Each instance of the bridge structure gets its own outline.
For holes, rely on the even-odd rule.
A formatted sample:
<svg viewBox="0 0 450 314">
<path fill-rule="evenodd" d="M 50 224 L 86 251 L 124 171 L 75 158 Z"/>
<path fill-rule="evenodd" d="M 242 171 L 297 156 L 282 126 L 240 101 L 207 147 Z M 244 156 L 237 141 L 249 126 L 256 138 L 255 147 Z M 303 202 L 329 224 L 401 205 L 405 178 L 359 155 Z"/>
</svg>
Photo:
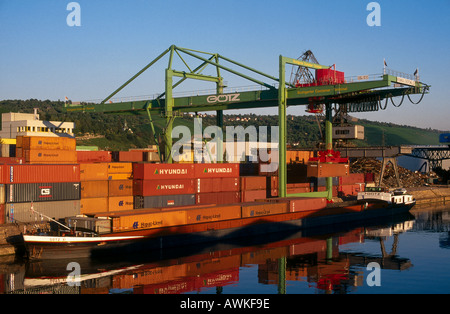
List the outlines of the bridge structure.
<svg viewBox="0 0 450 314">
<path fill-rule="evenodd" d="M 67 103 L 65 109 L 67 113 L 78 112 L 91 112 L 125 114 L 147 114 L 156 140 L 153 124 L 152 115 L 157 114 L 165 118 L 166 123 L 162 136 L 165 148 L 161 155 L 167 163 L 172 163 L 172 132 L 174 119 L 186 112 L 194 113 L 216 111 L 217 126 L 223 129 L 223 110 L 230 110 L 277 107 L 279 119 L 279 197 L 286 197 L 287 174 L 286 157 L 286 109 L 292 106 L 305 106 L 325 111 L 325 139 L 326 149 L 315 162 L 339 166 L 346 162 L 333 149 L 332 132 L 333 110 L 345 110 L 349 112 L 366 112 L 386 109 L 389 100 L 397 107 L 392 98 L 401 97 L 401 103 L 406 96 L 411 100 L 410 95 L 421 95 L 420 101 L 429 91 L 430 86 L 410 76 L 385 72 L 379 75 L 367 75 L 346 80 L 330 80 L 326 82 L 315 82 L 300 86 L 292 82 L 286 82 L 286 66 L 315 70 L 330 70 L 332 65 L 323 65 L 300 58 L 296 59 L 280 55 L 278 60 L 279 70 L 278 76 L 270 75 L 218 54 L 183 48 L 172 45 L 132 77 L 99 103 Z M 164 72 L 165 90 L 160 94 L 144 99 L 123 100 L 113 97 L 163 57 L 168 57 L 168 65 Z M 215 90 L 209 93 L 175 97 L 173 90 L 188 79 L 193 80 L 210 82 L 215 85 Z M 255 89 L 242 91 L 228 88 L 222 75 L 225 72 L 239 77 L 258 85 Z M 327 173 L 327 192 L 311 192 L 309 196 L 321 196 L 332 199 L 332 173 Z M 214 74 L 203 74 L 207 66 L 213 67 Z M 175 69 L 173 65 L 176 58 L 184 69 Z M 223 154 L 219 144 L 218 154 Z"/>
<path fill-rule="evenodd" d="M 438 168 L 443 168 L 443 160 L 450 160 L 450 146 L 446 146 L 442 145 L 443 146 L 424 146 L 412 147 L 411 153 L 405 154 L 408 156 L 420 159 L 426 160 L 425 165 L 427 161 L 429 165 L 428 171 L 437 169 Z"/>
</svg>

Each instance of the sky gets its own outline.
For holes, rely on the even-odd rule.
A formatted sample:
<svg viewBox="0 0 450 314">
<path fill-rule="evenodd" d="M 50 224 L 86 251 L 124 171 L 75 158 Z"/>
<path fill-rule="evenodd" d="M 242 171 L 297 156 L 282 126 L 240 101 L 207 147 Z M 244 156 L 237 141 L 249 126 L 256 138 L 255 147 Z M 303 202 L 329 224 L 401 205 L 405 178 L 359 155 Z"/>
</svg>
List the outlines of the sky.
<svg viewBox="0 0 450 314">
<path fill-rule="evenodd" d="M 369 0 L 316 0 L 312 1 L 292 0 L 279 1 L 257 0 L 225 0 L 221 1 L 203 0 L 128 0 L 78 0 L 81 26 L 68 26 L 67 19 L 74 9 L 67 9 L 70 0 L 0 0 L 0 99 L 19 99 L 62 100 L 67 96 L 73 101 L 100 100 L 105 98 L 171 45 L 219 54 L 278 78 L 279 56 L 297 58 L 307 50 L 311 50 L 322 65 L 336 65 L 336 69 L 350 76 L 382 73 L 384 59 L 390 69 L 412 74 L 418 67 L 421 81 L 431 85 L 430 92 L 419 105 L 411 104 L 407 98 L 399 109 L 390 104 L 385 111 L 354 114 L 357 118 L 450 131 L 450 51 L 450 0 L 419 1 L 415 0 L 379 0 L 381 26 L 369 26 L 366 19 L 373 10 L 367 10 Z M 162 59 L 117 95 L 122 97 L 150 95 L 164 91 L 164 72 L 168 59 Z M 191 82 L 180 86 L 176 91 L 189 91 L 215 88 L 214 84 Z M 230 87 L 255 85 L 232 74 L 221 72 Z M 288 114 L 306 114 L 304 105 L 288 108 Z M 263 114 L 277 114 L 277 109 L 250 111 Z M 174 65 L 175 70 L 187 70 L 178 60 Z M 411 100 L 418 101 L 420 96 L 413 95 Z M 290 77 L 290 67 L 285 71 Z"/>
</svg>

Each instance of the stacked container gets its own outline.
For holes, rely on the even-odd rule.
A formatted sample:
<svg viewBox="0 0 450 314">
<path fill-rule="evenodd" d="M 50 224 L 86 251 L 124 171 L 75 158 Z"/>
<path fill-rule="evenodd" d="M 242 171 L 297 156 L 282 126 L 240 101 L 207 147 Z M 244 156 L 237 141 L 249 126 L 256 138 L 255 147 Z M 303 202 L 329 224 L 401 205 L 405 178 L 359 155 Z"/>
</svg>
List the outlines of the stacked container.
<svg viewBox="0 0 450 314">
<path fill-rule="evenodd" d="M 260 176 L 244 176 L 240 177 L 241 189 L 241 202 L 252 202 L 258 199 L 262 199 L 266 198 L 267 191 L 266 190 L 267 186 L 266 177 Z"/>
<path fill-rule="evenodd" d="M 0 199 L 6 203 L 5 210 L 5 222 L 33 222 L 39 220 L 46 220 L 46 216 L 55 219 L 60 219 L 66 217 L 80 214 L 80 169 L 78 164 L 53 164 L 47 165 L 14 164 L 10 165 L 1 165 L 1 177 L 4 184 L 0 186 L 1 192 L 5 197 Z"/>
<path fill-rule="evenodd" d="M 108 211 L 108 163 L 80 163 L 81 196 L 81 214 L 87 214 L 95 212 L 104 212 Z"/>
<path fill-rule="evenodd" d="M 241 199 L 240 186 L 240 180 L 239 173 L 240 169 L 239 164 L 226 163 L 222 164 L 204 163 L 206 164 L 194 164 L 195 183 L 196 189 L 196 204 L 228 204 L 239 203 Z"/>
<path fill-rule="evenodd" d="M 110 163 L 107 163 L 108 171 L 108 211 L 115 211 L 132 210 L 134 207 L 132 180 L 133 174 L 133 170 L 132 163 L 128 162 L 114 162 Z"/>
<path fill-rule="evenodd" d="M 339 197 L 357 196 L 358 192 L 363 191 L 364 191 L 365 183 L 365 175 L 362 173 L 351 173 L 349 176 L 339 177 L 339 181 L 338 192 Z"/>
<path fill-rule="evenodd" d="M 16 144 L 16 157 L 20 157 L 25 158 L 25 162 L 36 164 L 72 164 L 77 163 L 76 141 L 74 138 L 60 137 L 54 137 L 22 136 L 18 136 Z"/>
<path fill-rule="evenodd" d="M 166 164 L 144 163 L 133 163 L 133 184 L 134 206 L 136 209 L 145 208 L 168 207 L 176 206 L 195 205 L 195 177 L 193 164 Z"/>
</svg>

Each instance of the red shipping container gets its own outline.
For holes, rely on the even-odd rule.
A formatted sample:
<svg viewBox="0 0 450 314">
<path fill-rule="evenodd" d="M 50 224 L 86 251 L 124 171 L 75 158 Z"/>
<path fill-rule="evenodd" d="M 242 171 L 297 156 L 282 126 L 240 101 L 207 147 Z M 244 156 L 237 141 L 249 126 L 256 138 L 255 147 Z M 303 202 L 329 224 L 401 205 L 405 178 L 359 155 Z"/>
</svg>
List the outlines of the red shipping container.
<svg viewBox="0 0 450 314">
<path fill-rule="evenodd" d="M 359 183 L 364 183 L 365 181 L 365 175 L 362 173 L 352 173 L 347 176 L 341 177 L 339 177 L 339 185 L 353 185 Z"/>
<path fill-rule="evenodd" d="M 0 164 L 21 164 L 25 163 L 25 158 L 13 157 L 0 157 Z"/>
<path fill-rule="evenodd" d="M 241 202 L 252 202 L 256 200 L 265 199 L 266 197 L 266 190 L 245 190 L 241 191 Z"/>
<path fill-rule="evenodd" d="M 167 180 L 133 180 L 133 195 L 140 196 L 147 196 L 168 195 L 191 194 L 195 194 L 195 185 L 193 179 L 171 179 Z"/>
<path fill-rule="evenodd" d="M 214 164 L 209 163 L 205 164 L 194 164 L 195 178 L 204 178 L 227 177 L 239 177 L 239 164 L 235 163 L 235 164 L 230 163 L 226 164 Z"/>
<path fill-rule="evenodd" d="M 196 194 L 196 204 L 230 204 L 239 203 L 240 201 L 240 193 L 238 192 L 221 192 L 219 193 L 204 193 Z"/>
<path fill-rule="evenodd" d="M 196 193 L 204 193 L 225 192 L 240 192 L 240 178 L 200 178 L 195 180 L 196 184 Z"/>
<path fill-rule="evenodd" d="M 111 162 L 112 160 L 111 152 L 109 151 L 77 151 L 77 158 L 78 162 Z"/>
<path fill-rule="evenodd" d="M 265 176 L 247 176 L 239 178 L 241 179 L 241 190 L 265 190 L 267 185 L 266 183 L 267 179 Z"/>
<path fill-rule="evenodd" d="M 141 151 L 121 151 L 117 152 L 113 152 L 114 160 L 118 162 L 142 162 L 143 160 L 143 152 Z"/>
<path fill-rule="evenodd" d="M 144 180 L 157 179 L 194 179 L 194 164 L 166 164 L 144 163 L 133 163 L 133 173 L 134 179 Z"/>
<path fill-rule="evenodd" d="M 39 183 L 43 181 L 52 183 L 67 182 L 80 182 L 80 168 L 79 164 L 54 164 L 44 165 L 26 164 L 22 165 L 17 164 L 13 165 L 6 165 L 7 173 L 6 183 Z"/>
<path fill-rule="evenodd" d="M 340 71 L 336 71 L 332 69 L 317 69 L 316 72 L 316 78 L 318 85 L 326 85 L 341 84 L 345 83 L 345 73 Z"/>
</svg>

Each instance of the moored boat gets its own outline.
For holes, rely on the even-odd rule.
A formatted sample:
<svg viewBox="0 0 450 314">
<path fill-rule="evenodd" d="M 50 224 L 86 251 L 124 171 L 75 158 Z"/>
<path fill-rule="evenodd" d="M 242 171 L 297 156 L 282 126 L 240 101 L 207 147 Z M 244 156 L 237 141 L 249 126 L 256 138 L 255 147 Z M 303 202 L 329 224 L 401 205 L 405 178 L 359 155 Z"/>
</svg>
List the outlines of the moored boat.
<svg viewBox="0 0 450 314">
<path fill-rule="evenodd" d="M 215 241 L 228 241 L 233 238 L 259 236 L 270 233 L 344 223 L 407 212 L 416 204 L 410 195 L 403 193 L 398 195 L 384 191 L 372 191 L 368 189 L 354 201 L 340 203 L 328 204 L 325 198 L 314 198 L 296 197 L 265 199 L 257 202 L 234 204 L 219 206 L 215 205 L 187 206 L 167 209 L 163 208 L 144 209 L 113 213 L 100 213 L 91 217 L 71 217 L 80 223 L 84 220 L 94 221 L 87 230 L 70 226 L 56 234 L 23 235 L 24 242 L 30 259 L 48 259 L 78 257 L 93 257 L 105 254 L 126 254 L 131 252 L 156 250 Z"/>
</svg>

